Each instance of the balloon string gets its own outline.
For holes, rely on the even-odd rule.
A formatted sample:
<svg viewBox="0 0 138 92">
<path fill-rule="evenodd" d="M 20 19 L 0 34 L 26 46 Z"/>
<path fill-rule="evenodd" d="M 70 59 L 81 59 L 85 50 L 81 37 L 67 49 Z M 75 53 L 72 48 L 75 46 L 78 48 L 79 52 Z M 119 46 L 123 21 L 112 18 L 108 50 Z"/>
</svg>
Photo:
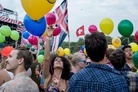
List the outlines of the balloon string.
<svg viewBox="0 0 138 92">
<path fill-rule="evenodd" d="M 123 44 L 124 40 L 128 39 L 127 38 L 126 36 L 122 41 Z"/>
</svg>

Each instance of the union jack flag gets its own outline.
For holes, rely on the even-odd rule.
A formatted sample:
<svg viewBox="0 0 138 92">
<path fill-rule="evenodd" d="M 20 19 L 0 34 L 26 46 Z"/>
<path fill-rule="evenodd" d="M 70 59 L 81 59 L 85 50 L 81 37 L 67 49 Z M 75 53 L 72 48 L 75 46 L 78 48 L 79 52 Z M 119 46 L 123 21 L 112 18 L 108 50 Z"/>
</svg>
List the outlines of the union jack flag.
<svg viewBox="0 0 138 92">
<path fill-rule="evenodd" d="M 61 29 L 61 33 L 57 36 L 52 37 L 51 44 L 51 49 L 52 51 L 56 51 L 57 49 L 62 43 L 69 32 L 68 27 L 68 13 L 67 4 L 67 0 L 65 0 L 55 9 L 54 13 L 56 17 L 56 24 L 60 25 Z"/>
</svg>

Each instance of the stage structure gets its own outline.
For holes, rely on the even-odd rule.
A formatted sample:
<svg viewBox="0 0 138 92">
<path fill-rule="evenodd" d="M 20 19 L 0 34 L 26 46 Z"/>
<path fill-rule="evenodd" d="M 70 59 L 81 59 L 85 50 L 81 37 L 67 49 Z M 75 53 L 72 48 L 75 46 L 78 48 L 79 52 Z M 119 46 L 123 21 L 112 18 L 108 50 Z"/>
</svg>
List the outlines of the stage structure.
<svg viewBox="0 0 138 92">
<path fill-rule="evenodd" d="M 8 25 L 11 29 L 12 30 L 17 30 L 20 34 L 21 36 L 21 32 L 24 30 L 25 30 L 23 23 L 20 21 L 18 21 L 18 13 L 15 11 L 8 9 L 4 8 L 0 3 L 0 27 L 3 25 Z M 8 45 L 15 46 L 15 41 L 13 41 L 10 37 L 6 37 L 6 41 L 4 43 L 0 43 L 0 48 L 1 48 Z M 20 38 L 19 41 L 18 40 L 17 44 L 20 44 Z"/>
</svg>

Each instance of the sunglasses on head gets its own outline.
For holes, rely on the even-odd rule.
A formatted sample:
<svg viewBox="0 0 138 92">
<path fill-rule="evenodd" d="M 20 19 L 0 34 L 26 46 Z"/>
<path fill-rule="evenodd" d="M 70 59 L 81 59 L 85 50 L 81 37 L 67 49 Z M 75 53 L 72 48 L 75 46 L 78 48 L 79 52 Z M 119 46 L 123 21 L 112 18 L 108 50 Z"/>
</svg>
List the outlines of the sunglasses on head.
<svg viewBox="0 0 138 92">
<path fill-rule="evenodd" d="M 77 61 L 82 62 L 86 63 L 86 60 L 79 60 Z"/>
</svg>

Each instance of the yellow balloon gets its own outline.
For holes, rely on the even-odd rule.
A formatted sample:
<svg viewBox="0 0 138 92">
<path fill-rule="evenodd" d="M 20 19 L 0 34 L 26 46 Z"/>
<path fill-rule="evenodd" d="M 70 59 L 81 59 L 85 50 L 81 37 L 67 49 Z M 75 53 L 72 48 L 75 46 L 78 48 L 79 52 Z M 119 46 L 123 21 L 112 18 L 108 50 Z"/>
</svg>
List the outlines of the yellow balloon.
<svg viewBox="0 0 138 92">
<path fill-rule="evenodd" d="M 53 7 L 56 1 L 57 0 L 21 0 L 21 3 L 24 9 L 30 18 L 34 20 L 39 20 L 41 18 L 50 11 Z"/>
<path fill-rule="evenodd" d="M 70 50 L 67 48 L 65 48 L 64 51 L 65 54 L 68 55 L 70 54 Z"/>
<path fill-rule="evenodd" d="M 113 21 L 109 18 L 103 18 L 105 19 L 101 20 L 100 25 L 100 29 L 101 29 L 103 33 L 108 35 L 113 31 L 114 25 Z"/>
<path fill-rule="evenodd" d="M 116 49 L 115 46 L 111 45 L 108 45 L 108 48 L 111 48 L 115 50 Z"/>
<path fill-rule="evenodd" d="M 64 56 L 64 51 L 62 47 L 59 47 L 56 52 L 57 52 L 58 56 Z"/>
<path fill-rule="evenodd" d="M 132 52 L 136 52 L 138 50 L 138 46 L 135 42 L 131 42 L 129 45 L 131 46 Z"/>
<path fill-rule="evenodd" d="M 84 54 L 87 56 L 88 56 L 86 51 L 86 47 L 84 50 Z"/>
<path fill-rule="evenodd" d="M 47 32 L 45 31 L 43 34 L 43 36 L 47 36 Z"/>
<path fill-rule="evenodd" d="M 112 45 L 116 47 L 117 48 L 119 48 L 121 46 L 121 42 L 120 38 L 116 37 L 115 36 L 112 40 Z"/>
</svg>

